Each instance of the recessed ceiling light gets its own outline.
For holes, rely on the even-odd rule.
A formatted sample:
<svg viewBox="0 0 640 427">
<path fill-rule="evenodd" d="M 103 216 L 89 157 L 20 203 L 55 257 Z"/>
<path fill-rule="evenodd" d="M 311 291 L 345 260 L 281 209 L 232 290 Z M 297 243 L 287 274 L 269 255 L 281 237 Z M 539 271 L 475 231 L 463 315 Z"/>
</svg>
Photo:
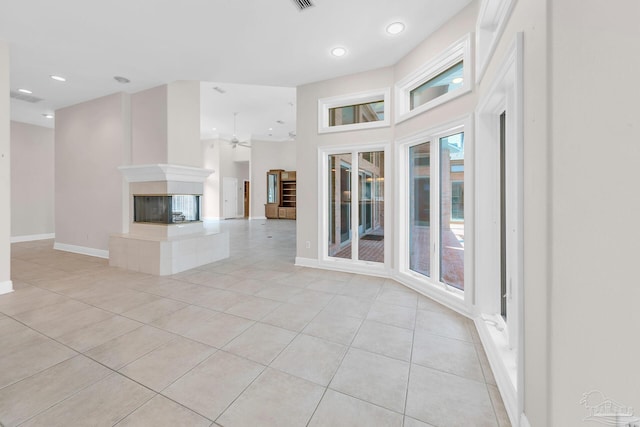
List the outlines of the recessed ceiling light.
<svg viewBox="0 0 640 427">
<path fill-rule="evenodd" d="M 405 29 L 405 25 L 401 22 L 394 22 L 387 26 L 386 31 L 390 34 L 395 35 L 400 33 Z"/>
<path fill-rule="evenodd" d="M 56 80 L 56 81 L 65 82 L 66 80 L 66 78 L 59 76 L 55 75 L 51 75 L 50 78 Z"/>
<path fill-rule="evenodd" d="M 347 52 L 346 48 L 342 47 L 336 47 L 331 50 L 331 53 L 333 56 L 340 57 L 344 56 Z"/>
<path fill-rule="evenodd" d="M 214 127 L 214 128 L 211 129 L 214 131 L 216 131 L 218 129 Z"/>
<path fill-rule="evenodd" d="M 452 80 L 452 83 L 457 84 L 461 83 L 463 82 L 463 78 L 461 77 L 457 77 Z"/>
<path fill-rule="evenodd" d="M 53 119 L 55 117 L 51 114 L 42 114 L 45 118 L 49 119 Z"/>
<path fill-rule="evenodd" d="M 33 92 L 31 90 L 19 88 L 18 91 L 19 92 L 26 94 L 32 94 Z"/>
<path fill-rule="evenodd" d="M 271 131 L 274 129 L 272 128 L 267 129 L 270 131 Z"/>
<path fill-rule="evenodd" d="M 125 84 L 130 83 L 130 81 L 128 78 L 121 76 L 115 76 L 113 77 L 118 83 Z"/>
</svg>

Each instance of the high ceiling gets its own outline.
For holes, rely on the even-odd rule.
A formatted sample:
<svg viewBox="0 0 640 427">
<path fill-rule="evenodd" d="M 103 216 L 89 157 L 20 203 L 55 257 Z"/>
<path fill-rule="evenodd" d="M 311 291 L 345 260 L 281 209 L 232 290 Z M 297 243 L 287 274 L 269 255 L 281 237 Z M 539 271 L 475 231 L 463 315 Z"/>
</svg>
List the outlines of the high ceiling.
<svg viewBox="0 0 640 427">
<path fill-rule="evenodd" d="M 0 39 L 9 41 L 11 56 L 11 90 L 28 89 L 44 101 L 33 103 L 11 99 L 12 120 L 52 127 L 53 121 L 42 116 L 46 113 L 53 113 L 56 109 L 120 91 L 131 93 L 177 80 L 196 80 L 202 83 L 202 138 L 232 134 L 233 112 L 237 112 L 239 138 L 268 138 L 269 126 L 278 130 L 273 139 L 286 139 L 295 117 L 275 118 L 286 115 L 295 96 L 295 86 L 394 64 L 472 0 L 313 0 L 313 7 L 300 11 L 293 0 L 124 0 L 98 1 L 76 0 L 0 0 Z M 385 33 L 386 25 L 400 20 L 406 24 L 406 31 L 394 36 Z M 214 86 L 229 88 L 222 96 L 224 106 L 213 106 L 217 101 L 212 92 Z M 330 51 L 335 46 L 345 46 L 348 54 L 339 58 L 331 56 Z M 113 76 L 123 76 L 131 80 L 127 85 L 116 82 Z M 63 76 L 68 80 L 63 83 L 50 79 L 50 74 Z M 279 88 L 244 88 L 240 85 L 274 86 Z M 256 102 L 255 95 L 260 93 L 272 98 Z M 267 126 L 275 120 L 285 121 L 285 125 Z"/>
</svg>

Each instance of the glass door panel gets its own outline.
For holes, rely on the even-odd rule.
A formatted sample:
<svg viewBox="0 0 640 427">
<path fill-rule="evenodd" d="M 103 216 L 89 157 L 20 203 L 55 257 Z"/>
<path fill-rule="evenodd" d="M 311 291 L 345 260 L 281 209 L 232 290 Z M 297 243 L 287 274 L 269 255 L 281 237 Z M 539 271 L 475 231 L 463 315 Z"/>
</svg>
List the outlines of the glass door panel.
<svg viewBox="0 0 640 427">
<path fill-rule="evenodd" d="M 430 143 L 426 142 L 409 148 L 409 196 L 410 201 L 409 212 L 409 269 L 426 276 L 430 276 L 430 265 L 431 261 L 430 242 Z"/>
<path fill-rule="evenodd" d="M 328 215 L 329 221 L 328 255 L 332 257 L 346 258 L 351 259 L 351 158 L 351 153 L 330 155 L 328 159 L 329 175 L 329 201 L 328 205 L 329 209 Z"/>
<path fill-rule="evenodd" d="M 440 265 L 440 281 L 462 290 L 464 289 L 464 133 L 458 133 L 440 139 L 440 195 L 439 199 L 440 217 L 440 249 L 439 253 Z"/>
<path fill-rule="evenodd" d="M 267 203 L 277 203 L 277 194 L 278 190 L 277 185 L 278 185 L 277 180 L 277 174 L 273 173 L 268 173 L 267 192 Z"/>
<path fill-rule="evenodd" d="M 358 154 L 359 182 L 359 209 L 358 260 L 384 263 L 384 151 L 375 151 L 373 152 L 362 152 Z"/>
</svg>

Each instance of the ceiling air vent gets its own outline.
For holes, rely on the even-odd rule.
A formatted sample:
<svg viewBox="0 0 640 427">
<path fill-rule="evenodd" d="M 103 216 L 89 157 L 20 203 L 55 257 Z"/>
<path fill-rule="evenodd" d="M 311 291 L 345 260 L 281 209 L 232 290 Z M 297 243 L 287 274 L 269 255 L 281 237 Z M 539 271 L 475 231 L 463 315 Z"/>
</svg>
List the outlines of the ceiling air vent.
<svg viewBox="0 0 640 427">
<path fill-rule="evenodd" d="M 294 2 L 298 7 L 300 11 L 304 10 L 313 6 L 311 0 L 293 0 Z"/>
<path fill-rule="evenodd" d="M 43 101 L 43 99 L 30 95 L 21 93 L 19 92 L 11 91 L 10 93 L 10 97 L 19 100 L 32 103 L 37 103 Z"/>
</svg>

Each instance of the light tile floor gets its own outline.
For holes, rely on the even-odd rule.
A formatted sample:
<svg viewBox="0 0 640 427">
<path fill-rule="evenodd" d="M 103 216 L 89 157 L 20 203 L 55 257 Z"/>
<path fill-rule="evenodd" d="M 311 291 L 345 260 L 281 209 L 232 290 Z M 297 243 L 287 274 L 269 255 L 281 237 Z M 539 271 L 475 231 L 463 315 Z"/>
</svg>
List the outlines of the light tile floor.
<svg viewBox="0 0 640 427">
<path fill-rule="evenodd" d="M 16 291 L 0 297 L 0 425 L 5 426 L 324 426 L 505 426 L 509 423 L 485 355 L 472 322 L 393 281 L 338 272 L 295 267 L 295 221 L 256 221 L 232 220 L 218 225 L 231 233 L 231 258 L 169 277 L 156 277 L 108 267 L 105 260 L 52 250 L 52 240 L 12 245 L 12 274 Z"/>
</svg>

